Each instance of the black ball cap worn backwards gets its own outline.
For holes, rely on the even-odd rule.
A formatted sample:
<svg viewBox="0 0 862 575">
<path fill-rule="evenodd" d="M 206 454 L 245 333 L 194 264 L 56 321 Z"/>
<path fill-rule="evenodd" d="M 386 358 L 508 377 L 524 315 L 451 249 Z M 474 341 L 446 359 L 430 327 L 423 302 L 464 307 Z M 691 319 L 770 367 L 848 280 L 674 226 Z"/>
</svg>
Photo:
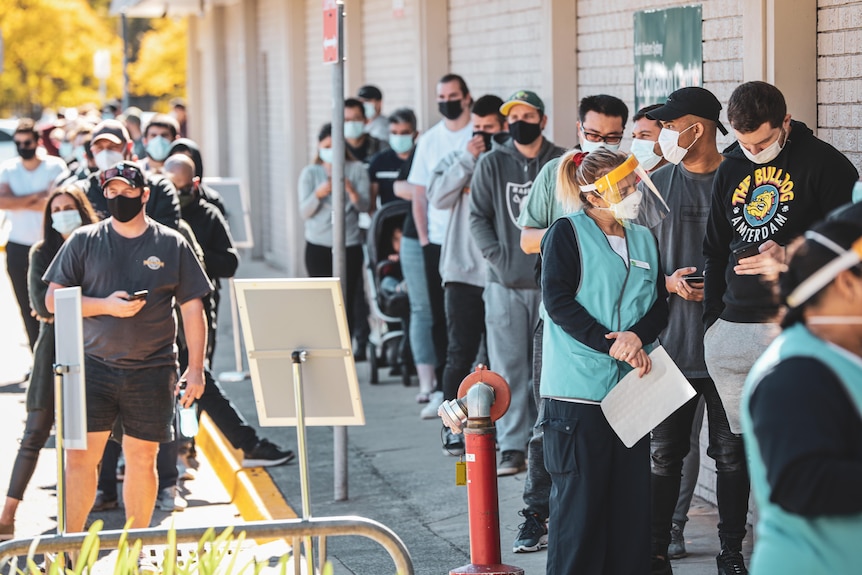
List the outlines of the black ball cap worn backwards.
<svg viewBox="0 0 862 575">
<path fill-rule="evenodd" d="M 721 104 L 711 92 L 701 87 L 685 87 L 677 90 L 669 95 L 665 104 L 658 108 L 650 111 L 645 115 L 650 119 L 662 121 L 672 121 L 684 115 L 694 115 L 715 122 L 718 129 L 725 136 L 728 132 L 719 119 L 720 112 L 722 108 Z"/>
<path fill-rule="evenodd" d="M 103 191 L 109 182 L 115 180 L 119 180 L 123 181 L 134 188 L 143 188 L 145 185 L 145 179 L 141 168 L 134 163 L 127 161 L 123 161 L 102 172 L 101 177 L 101 184 Z"/>
</svg>

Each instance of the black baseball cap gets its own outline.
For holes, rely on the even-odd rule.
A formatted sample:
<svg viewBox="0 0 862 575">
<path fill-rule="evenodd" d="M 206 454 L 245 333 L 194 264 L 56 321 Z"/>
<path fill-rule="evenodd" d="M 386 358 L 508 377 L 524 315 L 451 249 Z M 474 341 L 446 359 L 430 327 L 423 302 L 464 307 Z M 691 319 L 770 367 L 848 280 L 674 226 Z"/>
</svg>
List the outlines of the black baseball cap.
<svg viewBox="0 0 862 575">
<path fill-rule="evenodd" d="M 117 144 L 125 144 L 131 140 L 128 132 L 123 123 L 118 120 L 108 119 L 101 122 L 95 127 L 91 139 L 91 143 L 95 143 L 98 139 L 105 139 Z"/>
<path fill-rule="evenodd" d="M 135 163 L 130 161 L 122 161 L 102 172 L 101 177 L 101 184 L 103 191 L 110 181 L 116 180 L 120 180 L 125 182 L 134 188 L 143 188 L 145 185 L 145 180 L 143 172 L 139 166 Z"/>
<path fill-rule="evenodd" d="M 357 97 L 360 98 L 370 100 L 382 100 L 383 96 L 381 91 L 378 87 L 371 85 L 365 85 L 360 88 L 357 93 Z"/>
<path fill-rule="evenodd" d="M 684 115 L 694 115 L 715 122 L 718 129 L 724 136 L 729 133 L 718 118 L 722 107 L 717 98 L 709 91 L 700 87 L 685 87 L 675 91 L 668 96 L 666 103 L 658 108 L 647 112 L 646 116 L 650 119 L 662 121 L 672 121 Z"/>
</svg>

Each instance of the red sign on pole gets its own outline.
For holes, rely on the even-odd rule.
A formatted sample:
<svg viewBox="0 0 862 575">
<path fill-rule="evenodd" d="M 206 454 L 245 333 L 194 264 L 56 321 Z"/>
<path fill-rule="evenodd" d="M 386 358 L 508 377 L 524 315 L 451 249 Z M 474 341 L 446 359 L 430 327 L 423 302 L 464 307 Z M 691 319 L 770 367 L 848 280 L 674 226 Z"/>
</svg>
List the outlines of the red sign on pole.
<svg viewBox="0 0 862 575">
<path fill-rule="evenodd" d="M 337 63 L 339 59 L 339 38 L 338 11 L 339 7 L 336 0 L 323 0 L 323 59 L 324 63 Z"/>
</svg>

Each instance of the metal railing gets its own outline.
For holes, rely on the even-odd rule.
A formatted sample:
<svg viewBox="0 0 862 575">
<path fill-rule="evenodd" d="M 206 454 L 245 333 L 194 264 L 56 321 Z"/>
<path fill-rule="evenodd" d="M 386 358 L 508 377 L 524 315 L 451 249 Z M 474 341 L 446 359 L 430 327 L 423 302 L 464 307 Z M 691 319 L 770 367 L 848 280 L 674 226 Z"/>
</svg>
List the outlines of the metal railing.
<svg viewBox="0 0 862 575">
<path fill-rule="evenodd" d="M 284 538 L 290 542 L 294 555 L 299 556 L 300 542 L 312 537 L 318 538 L 318 565 L 321 570 L 326 561 L 326 538 L 332 536 L 362 536 L 379 543 L 389 554 L 395 565 L 397 575 L 414 575 L 412 560 L 406 547 L 400 537 L 383 524 L 367 518 L 355 516 L 333 517 L 249 522 L 232 525 L 213 526 L 217 534 L 228 528 L 234 528 L 235 532 L 244 531 L 249 539 L 269 539 Z M 11 540 L 0 544 L 0 562 L 11 557 L 25 556 L 29 553 L 57 553 L 78 550 L 88 534 L 78 533 Z M 124 532 L 129 541 L 141 540 L 143 545 L 166 545 L 169 529 L 150 529 L 106 530 L 98 533 L 100 548 L 116 549 Z M 209 527 L 190 527 L 174 529 L 177 543 L 197 542 Z M 293 561 L 295 575 L 300 575 L 302 562 L 297 559 Z"/>
</svg>

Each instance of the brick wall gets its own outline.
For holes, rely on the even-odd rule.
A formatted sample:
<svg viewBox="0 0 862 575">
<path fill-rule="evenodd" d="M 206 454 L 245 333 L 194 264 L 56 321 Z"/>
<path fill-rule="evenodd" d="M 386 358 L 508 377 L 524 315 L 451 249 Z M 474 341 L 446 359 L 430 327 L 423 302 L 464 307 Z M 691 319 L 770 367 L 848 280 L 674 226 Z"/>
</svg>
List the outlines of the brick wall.
<svg viewBox="0 0 862 575">
<path fill-rule="evenodd" d="M 362 5 L 363 84 L 373 84 L 379 87 L 384 94 L 383 113 L 387 114 L 401 107 L 408 107 L 416 111 L 415 78 L 418 73 L 418 45 L 414 33 L 418 0 L 405 0 L 403 14 L 397 17 L 393 12 L 393 0 L 365 0 Z"/>
<path fill-rule="evenodd" d="M 817 66 L 818 86 L 818 136 L 828 142 L 847 155 L 858 170 L 862 171 L 862 1 L 832 0 L 818 0 L 817 40 L 818 60 Z"/>
<path fill-rule="evenodd" d="M 517 89 L 532 89 L 542 96 L 541 69 L 542 0 L 449 0 L 449 58 L 451 71 L 463 75 L 475 99 L 490 92 L 504 99 Z"/>
<path fill-rule="evenodd" d="M 315 156 L 317 147 L 317 134 L 324 123 L 331 121 L 332 105 L 332 76 L 331 67 L 323 64 L 323 19 L 320 0 L 305 0 L 306 38 L 307 110 L 307 132 L 308 152 L 307 156 L 309 161 Z"/>
<path fill-rule="evenodd" d="M 285 6 L 278 0 L 260 0 L 257 4 L 258 104 L 259 116 L 258 133 L 260 138 L 259 147 L 261 158 L 261 205 L 266 206 L 262 238 L 264 255 L 268 262 L 284 270 L 289 266 L 290 255 L 288 248 L 288 231 L 284 223 L 287 212 L 286 201 L 295 201 L 295 196 L 285 192 L 284 182 L 288 182 L 283 163 L 278 160 L 290 144 L 289 134 L 284 132 L 285 116 L 285 95 L 282 90 L 283 84 L 280 80 L 283 68 L 283 26 Z"/>
<path fill-rule="evenodd" d="M 633 12 L 645 8 L 644 3 L 634 0 L 578 0 L 578 29 L 579 99 L 590 94 L 605 93 L 617 96 L 624 100 L 634 114 Z M 704 87 L 712 91 L 725 106 L 728 98 L 734 87 L 742 82 L 742 0 L 701 1 L 703 17 L 703 69 Z M 658 9 L 696 4 L 691 0 L 651 0 L 649 9 Z M 731 137 L 719 138 L 719 148 L 732 142 Z M 727 120 L 724 111 L 721 119 Z"/>
</svg>

